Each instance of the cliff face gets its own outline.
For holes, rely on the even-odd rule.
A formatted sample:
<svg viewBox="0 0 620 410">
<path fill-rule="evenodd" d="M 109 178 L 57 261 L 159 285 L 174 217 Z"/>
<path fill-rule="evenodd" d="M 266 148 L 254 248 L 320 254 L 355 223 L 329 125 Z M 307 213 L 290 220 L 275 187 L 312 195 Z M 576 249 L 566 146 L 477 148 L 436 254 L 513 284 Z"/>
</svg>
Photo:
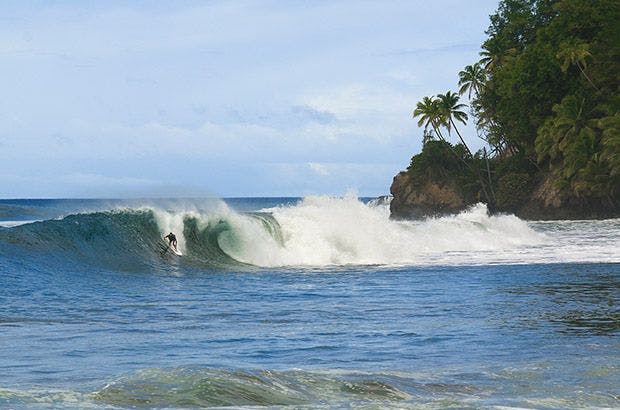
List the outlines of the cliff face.
<svg viewBox="0 0 620 410">
<path fill-rule="evenodd" d="M 490 205 L 489 209 L 493 212 L 512 213 L 523 219 L 535 220 L 590 219 L 615 218 L 620 217 L 620 210 L 614 201 L 589 200 L 568 195 L 561 192 L 556 186 L 553 176 L 547 175 L 538 183 L 532 187 L 524 197 L 510 204 Z M 392 217 L 396 219 L 404 219 L 453 214 L 457 213 L 476 203 L 465 199 L 456 183 L 448 182 L 438 182 L 430 180 L 414 181 L 408 172 L 400 172 L 394 179 L 390 189 L 393 199 L 390 206 Z"/>
<path fill-rule="evenodd" d="M 446 214 L 457 213 L 465 209 L 468 205 L 456 188 L 451 183 L 441 184 L 437 182 L 427 181 L 418 187 L 415 186 L 410 175 L 406 172 L 400 172 L 394 179 L 390 189 L 393 199 L 390 205 L 391 214 L 393 218 L 401 219 L 416 218 Z"/>
<path fill-rule="evenodd" d="M 618 199 L 598 200 L 577 197 L 563 192 L 557 187 L 556 180 L 549 174 L 536 186 L 529 197 L 514 213 L 522 219 L 540 220 L 581 219 L 598 219 L 615 218 L 620 217 L 620 208 L 616 205 Z"/>
</svg>

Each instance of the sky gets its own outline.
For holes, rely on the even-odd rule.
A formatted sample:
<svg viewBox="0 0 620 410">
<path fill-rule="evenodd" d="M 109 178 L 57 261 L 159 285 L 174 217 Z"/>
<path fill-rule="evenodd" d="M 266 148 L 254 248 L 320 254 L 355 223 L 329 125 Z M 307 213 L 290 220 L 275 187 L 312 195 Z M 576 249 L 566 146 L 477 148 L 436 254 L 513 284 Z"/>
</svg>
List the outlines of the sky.
<svg viewBox="0 0 620 410">
<path fill-rule="evenodd" d="M 341 195 L 352 191 L 361 196 L 387 195 L 393 176 L 409 164 L 411 156 L 421 150 L 422 131 L 410 116 L 417 101 L 426 96 L 457 89 L 458 73 L 465 65 L 475 62 L 497 0 L 335 1 L 4 1 L 0 3 L 0 198 L 262 196 Z M 471 125 L 464 129 L 467 141 L 475 148 L 483 146 Z"/>
</svg>

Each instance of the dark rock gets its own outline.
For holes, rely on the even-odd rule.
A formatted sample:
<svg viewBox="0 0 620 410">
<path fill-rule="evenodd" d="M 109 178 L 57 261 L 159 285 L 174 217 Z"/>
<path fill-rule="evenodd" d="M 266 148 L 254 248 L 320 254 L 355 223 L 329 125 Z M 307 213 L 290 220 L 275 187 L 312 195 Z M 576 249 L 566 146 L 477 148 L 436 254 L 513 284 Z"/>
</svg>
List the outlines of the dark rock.
<svg viewBox="0 0 620 410">
<path fill-rule="evenodd" d="M 618 201 L 583 197 L 583 199 L 574 195 L 570 195 L 558 188 L 555 179 L 552 175 L 547 175 L 533 190 L 531 194 L 520 208 L 514 212 L 519 217 L 523 219 L 542 220 L 583 219 L 598 219 L 615 218 L 620 217 L 620 210 L 617 205 Z"/>
<path fill-rule="evenodd" d="M 538 220 L 585 219 L 595 219 L 616 218 L 620 217 L 619 201 L 611 198 L 606 200 L 601 199 L 581 198 L 567 193 L 558 188 L 555 178 L 551 174 L 540 178 L 538 184 L 528 187 L 523 183 L 511 180 L 510 184 L 500 181 L 503 185 L 496 187 L 497 192 L 507 191 L 502 197 L 507 198 L 495 204 L 488 205 L 489 211 L 493 213 L 512 213 L 523 219 Z M 394 179 L 390 189 L 393 198 L 390 205 L 391 217 L 397 219 L 413 219 L 459 213 L 476 202 L 465 199 L 455 182 L 439 182 L 431 180 L 414 181 L 408 172 L 400 172 Z M 514 198 L 508 195 L 511 191 L 518 192 Z"/>
<path fill-rule="evenodd" d="M 412 219 L 433 216 L 438 216 L 458 213 L 466 209 L 468 205 L 456 187 L 451 184 L 443 184 L 431 181 L 426 181 L 419 185 L 413 183 L 410 175 L 406 172 L 400 172 L 394 179 L 390 189 L 393 198 L 390 205 L 391 217 L 397 219 Z"/>
</svg>

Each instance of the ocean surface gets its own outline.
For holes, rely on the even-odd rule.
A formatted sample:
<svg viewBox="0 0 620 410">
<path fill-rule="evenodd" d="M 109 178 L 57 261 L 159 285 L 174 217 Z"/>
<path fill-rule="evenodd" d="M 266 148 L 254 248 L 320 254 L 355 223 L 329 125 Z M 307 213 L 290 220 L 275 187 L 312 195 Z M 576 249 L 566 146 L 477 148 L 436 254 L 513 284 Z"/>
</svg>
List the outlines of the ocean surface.
<svg viewBox="0 0 620 410">
<path fill-rule="evenodd" d="M 407 222 L 390 220 L 385 201 L 346 197 L 161 200 L 0 200 L 0 408 L 187 408 L 210 407 L 260 408 L 534 408 L 539 409 L 620 408 L 620 220 L 535 222 L 508 215 L 488 216 L 483 204 L 456 216 Z M 177 236 L 183 257 L 173 255 L 161 238 L 172 230 Z"/>
</svg>

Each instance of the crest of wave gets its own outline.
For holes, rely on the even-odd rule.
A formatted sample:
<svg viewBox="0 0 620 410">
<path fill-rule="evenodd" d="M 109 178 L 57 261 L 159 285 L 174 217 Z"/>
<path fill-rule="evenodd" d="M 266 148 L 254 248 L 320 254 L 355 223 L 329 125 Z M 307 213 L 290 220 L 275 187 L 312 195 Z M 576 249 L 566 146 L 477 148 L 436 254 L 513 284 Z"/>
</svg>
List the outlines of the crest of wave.
<svg viewBox="0 0 620 410">
<path fill-rule="evenodd" d="M 488 216 L 485 205 L 479 204 L 458 215 L 417 221 L 390 221 L 388 205 L 368 205 L 362 202 L 354 195 L 349 194 L 344 197 L 308 196 L 295 205 L 270 209 L 281 230 L 281 241 L 276 241 L 255 221 L 238 219 L 237 224 L 240 246 L 225 250 L 237 260 L 260 266 L 319 266 L 353 264 L 423 264 L 437 262 L 449 254 L 451 259 L 475 263 L 477 258 L 483 258 L 482 262 L 495 253 L 514 252 L 521 248 L 543 243 L 544 236 L 534 231 L 523 221 L 512 215 Z"/>
</svg>

